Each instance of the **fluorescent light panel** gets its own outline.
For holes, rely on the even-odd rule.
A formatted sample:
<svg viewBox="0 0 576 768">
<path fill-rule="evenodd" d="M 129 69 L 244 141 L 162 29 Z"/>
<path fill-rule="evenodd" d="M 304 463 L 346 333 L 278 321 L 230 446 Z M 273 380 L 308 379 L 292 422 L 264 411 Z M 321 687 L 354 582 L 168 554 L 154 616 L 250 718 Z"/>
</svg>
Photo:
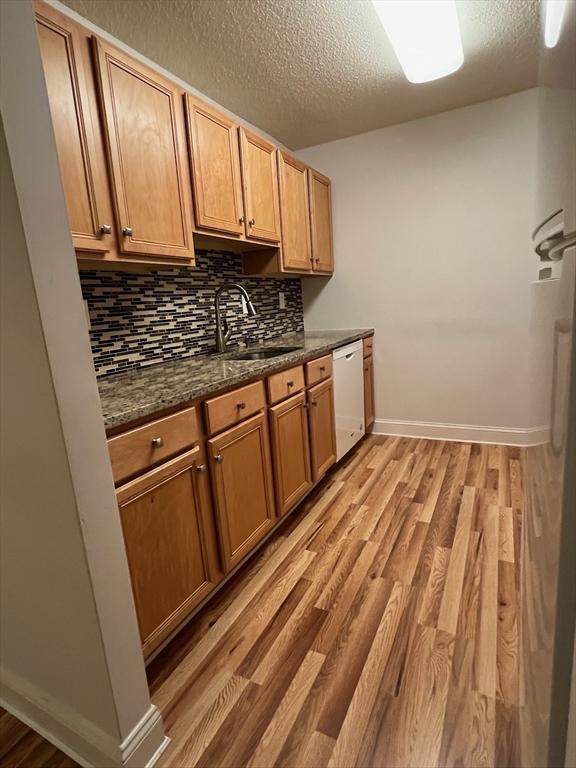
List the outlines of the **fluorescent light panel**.
<svg viewBox="0 0 576 768">
<path fill-rule="evenodd" d="M 567 0 L 545 0 L 545 45 L 549 48 L 555 47 L 559 40 L 564 16 L 567 4 Z"/>
<path fill-rule="evenodd" d="M 455 0 L 372 0 L 374 6 L 388 36 L 395 53 L 408 80 L 413 83 L 421 83 L 434 80 L 450 74 L 459 69 L 464 60 L 463 52 Z"/>
</svg>

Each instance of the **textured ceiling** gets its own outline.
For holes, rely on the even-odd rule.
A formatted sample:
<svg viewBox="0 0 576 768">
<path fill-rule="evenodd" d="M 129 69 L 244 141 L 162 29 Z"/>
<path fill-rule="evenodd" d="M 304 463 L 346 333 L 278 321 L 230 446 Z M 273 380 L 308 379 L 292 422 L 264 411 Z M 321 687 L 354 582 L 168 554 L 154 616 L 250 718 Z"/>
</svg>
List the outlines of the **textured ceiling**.
<svg viewBox="0 0 576 768">
<path fill-rule="evenodd" d="M 425 85 L 407 83 L 369 0 L 63 0 L 65 4 L 246 120 L 260 127 L 290 148 L 297 149 L 512 93 L 536 85 L 539 43 L 539 0 L 458 0 L 458 10 L 465 56 L 463 68 L 451 76 Z"/>
</svg>

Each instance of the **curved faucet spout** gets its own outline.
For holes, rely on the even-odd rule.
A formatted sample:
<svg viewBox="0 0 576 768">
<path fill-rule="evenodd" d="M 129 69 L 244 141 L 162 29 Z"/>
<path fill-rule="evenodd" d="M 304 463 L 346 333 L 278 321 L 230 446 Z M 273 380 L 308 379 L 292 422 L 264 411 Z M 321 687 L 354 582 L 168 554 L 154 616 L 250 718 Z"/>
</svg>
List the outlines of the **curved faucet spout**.
<svg viewBox="0 0 576 768">
<path fill-rule="evenodd" d="M 230 336 L 226 321 L 222 319 L 220 302 L 223 292 L 238 292 L 244 297 L 246 304 L 248 316 L 253 317 L 258 314 L 245 288 L 239 284 L 235 283 L 226 283 L 217 290 L 215 296 L 216 332 L 216 342 L 217 352 L 225 352 L 226 344 Z"/>
</svg>

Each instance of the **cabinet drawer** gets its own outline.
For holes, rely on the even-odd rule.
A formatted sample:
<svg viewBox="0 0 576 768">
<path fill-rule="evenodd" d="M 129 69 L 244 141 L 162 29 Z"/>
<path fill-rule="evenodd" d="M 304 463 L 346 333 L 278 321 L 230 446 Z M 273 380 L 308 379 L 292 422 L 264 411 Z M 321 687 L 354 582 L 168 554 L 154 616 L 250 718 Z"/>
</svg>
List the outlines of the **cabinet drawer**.
<svg viewBox="0 0 576 768">
<path fill-rule="evenodd" d="M 147 469 L 152 466 L 193 446 L 199 439 L 199 432 L 196 409 L 192 407 L 172 415 L 157 420 L 109 439 L 108 445 L 114 478 L 116 484 Z"/>
<path fill-rule="evenodd" d="M 209 400 L 205 404 L 208 431 L 210 435 L 232 426 L 262 409 L 266 406 L 263 382 L 258 381 Z"/>
<path fill-rule="evenodd" d="M 373 341 L 375 337 L 371 336 L 363 339 L 363 357 L 365 358 L 373 354 Z"/>
<path fill-rule="evenodd" d="M 327 355 L 311 361 L 306 364 L 306 380 L 307 386 L 311 386 L 332 375 L 332 355 Z"/>
<path fill-rule="evenodd" d="M 279 372 L 268 377 L 268 392 L 270 404 L 273 404 L 304 389 L 304 375 L 303 366 L 301 365 Z"/>
</svg>

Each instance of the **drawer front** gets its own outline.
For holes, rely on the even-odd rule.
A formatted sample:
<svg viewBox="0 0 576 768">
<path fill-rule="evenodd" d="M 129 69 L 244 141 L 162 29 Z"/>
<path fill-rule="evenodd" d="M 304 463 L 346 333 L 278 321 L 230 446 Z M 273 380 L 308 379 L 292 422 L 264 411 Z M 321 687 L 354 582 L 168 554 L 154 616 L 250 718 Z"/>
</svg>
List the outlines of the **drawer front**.
<svg viewBox="0 0 576 768">
<path fill-rule="evenodd" d="M 199 439 L 199 432 L 196 408 L 192 407 L 177 413 L 152 422 L 109 439 L 108 445 L 115 483 L 121 482 L 146 470 L 152 466 L 193 446 Z"/>
<path fill-rule="evenodd" d="M 311 386 L 331 376 L 332 374 L 332 355 L 327 355 L 306 363 L 306 380 L 307 386 Z"/>
<path fill-rule="evenodd" d="M 209 400 L 205 403 L 208 432 L 211 435 L 230 427 L 263 409 L 266 405 L 263 381 L 258 381 Z"/>
<path fill-rule="evenodd" d="M 268 392 L 270 405 L 278 402 L 304 389 L 304 373 L 303 366 L 301 365 L 279 372 L 268 377 Z"/>
<path fill-rule="evenodd" d="M 373 343 L 374 337 L 363 338 L 363 357 L 367 357 L 373 354 Z"/>
</svg>

